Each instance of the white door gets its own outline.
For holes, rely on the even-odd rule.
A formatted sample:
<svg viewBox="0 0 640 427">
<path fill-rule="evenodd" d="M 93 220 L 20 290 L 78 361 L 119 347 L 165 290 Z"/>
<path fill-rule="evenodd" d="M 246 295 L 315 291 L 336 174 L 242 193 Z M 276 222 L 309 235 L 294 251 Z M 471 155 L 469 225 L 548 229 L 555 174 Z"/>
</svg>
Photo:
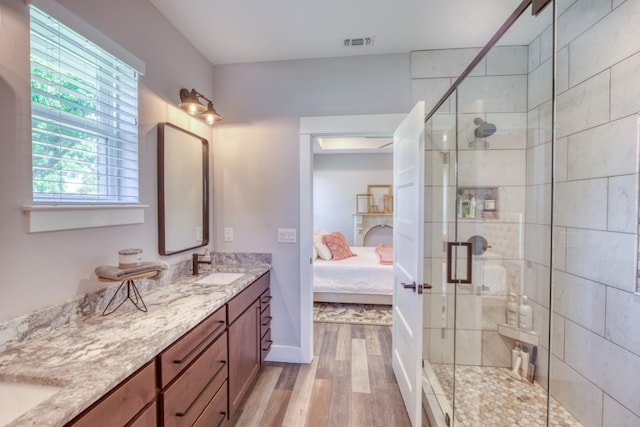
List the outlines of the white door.
<svg viewBox="0 0 640 427">
<path fill-rule="evenodd" d="M 392 334 L 393 340 L 392 366 L 406 407 L 413 426 L 420 426 L 422 413 L 422 321 L 423 301 L 422 290 L 423 268 L 424 188 L 424 125 L 425 109 L 424 102 L 420 100 L 396 130 L 394 134 L 394 257 L 393 320 Z"/>
</svg>

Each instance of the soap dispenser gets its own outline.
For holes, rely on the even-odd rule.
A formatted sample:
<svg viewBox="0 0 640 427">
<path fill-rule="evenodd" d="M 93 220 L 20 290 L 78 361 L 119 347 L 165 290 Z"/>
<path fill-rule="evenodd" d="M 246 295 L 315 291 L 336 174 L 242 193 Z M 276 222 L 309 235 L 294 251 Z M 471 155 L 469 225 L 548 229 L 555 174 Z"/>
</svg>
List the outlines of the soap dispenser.
<svg viewBox="0 0 640 427">
<path fill-rule="evenodd" d="M 469 206 L 469 216 L 472 218 L 476 218 L 477 216 L 477 202 L 474 195 L 473 197 L 472 195 Z"/>
<path fill-rule="evenodd" d="M 509 301 L 507 305 L 507 325 L 514 328 L 518 328 L 518 317 L 519 315 L 518 306 L 515 293 L 511 293 Z"/>
<path fill-rule="evenodd" d="M 532 327 L 532 307 L 528 304 L 527 300 L 527 296 L 522 296 L 521 303 L 519 307 L 519 326 L 521 330 L 526 331 L 531 331 Z"/>
</svg>

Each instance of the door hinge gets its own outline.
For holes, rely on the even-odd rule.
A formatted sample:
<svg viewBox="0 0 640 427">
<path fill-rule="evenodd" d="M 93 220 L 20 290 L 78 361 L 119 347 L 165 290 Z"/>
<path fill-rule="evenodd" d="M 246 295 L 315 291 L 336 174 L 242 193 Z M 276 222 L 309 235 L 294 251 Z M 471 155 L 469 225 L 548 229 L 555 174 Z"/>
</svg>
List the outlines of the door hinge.
<svg viewBox="0 0 640 427">
<path fill-rule="evenodd" d="M 445 413 L 445 421 L 447 426 L 450 426 L 450 417 L 448 413 Z"/>
</svg>

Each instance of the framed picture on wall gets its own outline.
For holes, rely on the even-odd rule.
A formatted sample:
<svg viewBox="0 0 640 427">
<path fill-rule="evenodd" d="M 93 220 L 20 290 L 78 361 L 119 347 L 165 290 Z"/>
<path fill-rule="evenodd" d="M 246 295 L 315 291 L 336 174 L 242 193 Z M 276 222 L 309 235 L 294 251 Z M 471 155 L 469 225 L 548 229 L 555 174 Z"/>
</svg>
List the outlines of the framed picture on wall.
<svg viewBox="0 0 640 427">
<path fill-rule="evenodd" d="M 356 194 L 356 212 L 359 214 L 365 213 L 369 213 L 371 211 L 369 210 L 371 205 L 370 200 L 372 196 L 371 194 Z"/>
<path fill-rule="evenodd" d="M 367 193 L 371 195 L 371 197 L 369 200 L 369 213 L 380 213 L 384 212 L 384 195 L 388 196 L 392 195 L 392 185 L 367 185 Z"/>
<path fill-rule="evenodd" d="M 383 213 L 393 213 L 393 195 L 388 194 L 384 194 L 386 195 L 383 195 Z"/>
</svg>

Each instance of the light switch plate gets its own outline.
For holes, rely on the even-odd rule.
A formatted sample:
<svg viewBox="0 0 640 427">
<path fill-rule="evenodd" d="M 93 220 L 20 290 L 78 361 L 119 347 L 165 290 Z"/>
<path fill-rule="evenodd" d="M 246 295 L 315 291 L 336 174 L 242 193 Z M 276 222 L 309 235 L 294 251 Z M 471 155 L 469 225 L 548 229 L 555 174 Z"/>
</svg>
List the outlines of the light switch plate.
<svg viewBox="0 0 640 427">
<path fill-rule="evenodd" d="M 235 239 L 234 238 L 233 228 L 224 228 L 224 241 L 227 242 L 231 242 Z"/>
<path fill-rule="evenodd" d="M 278 231 L 278 242 L 281 243 L 296 243 L 297 239 L 297 234 L 296 229 L 286 228 L 279 228 Z"/>
</svg>

